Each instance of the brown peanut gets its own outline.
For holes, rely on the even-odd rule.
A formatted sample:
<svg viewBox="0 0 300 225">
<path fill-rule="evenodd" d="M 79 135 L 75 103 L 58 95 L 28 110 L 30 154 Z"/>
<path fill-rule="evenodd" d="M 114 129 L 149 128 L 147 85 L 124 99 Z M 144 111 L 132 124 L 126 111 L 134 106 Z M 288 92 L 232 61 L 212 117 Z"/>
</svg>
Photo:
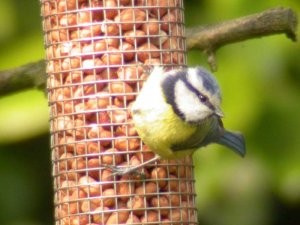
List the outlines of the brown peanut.
<svg viewBox="0 0 300 225">
<path fill-rule="evenodd" d="M 123 175 L 125 176 L 122 176 L 119 183 L 117 183 L 117 194 L 122 201 L 128 201 L 129 197 L 134 193 L 135 187 L 134 183 L 130 180 L 128 175 Z"/>
<path fill-rule="evenodd" d="M 120 224 L 121 224 L 126 222 L 129 216 L 129 212 L 130 213 L 127 209 L 120 208 L 120 210 L 116 212 L 113 212 L 109 217 L 106 223 L 107 225 Z"/>
<path fill-rule="evenodd" d="M 91 201 L 85 200 L 86 201 L 82 201 L 81 204 L 81 211 L 85 213 L 93 211 L 99 206 Z"/>
<path fill-rule="evenodd" d="M 166 186 L 167 182 L 166 177 L 167 179 L 167 171 L 165 167 L 156 167 L 158 168 L 154 168 L 151 173 L 151 178 L 157 180 L 159 187 L 162 188 Z"/>
<path fill-rule="evenodd" d="M 110 46 L 109 48 L 108 46 L 107 52 L 102 55 L 101 59 L 105 65 L 121 65 L 122 63 L 122 57 L 123 57 L 121 53 L 118 48 L 117 48 Z"/>
<path fill-rule="evenodd" d="M 127 82 L 125 83 L 132 84 L 136 83 L 138 79 L 139 80 L 144 71 L 142 67 L 140 66 L 131 66 L 129 67 L 120 67 L 118 71 L 117 70 L 118 78 L 125 81 Z"/>
<path fill-rule="evenodd" d="M 134 95 L 131 93 L 133 93 L 133 89 L 130 85 L 125 82 L 114 82 L 110 84 L 111 90 L 111 92 L 117 96 L 115 97 L 123 101 L 124 97 L 126 101 L 129 101 L 134 99 Z"/>
<path fill-rule="evenodd" d="M 129 199 L 127 203 L 127 207 L 131 210 L 133 211 L 134 215 L 139 216 L 140 216 L 144 215 L 145 211 L 146 207 L 147 209 L 147 204 L 142 196 L 135 195 L 134 197 Z"/>
<path fill-rule="evenodd" d="M 110 217 L 111 213 L 110 214 L 109 209 L 108 207 L 100 206 L 96 208 L 93 212 L 93 221 L 98 224 L 105 224 L 109 217 Z"/>
<path fill-rule="evenodd" d="M 130 214 L 128 219 L 127 220 L 125 224 L 131 224 L 129 225 L 134 224 L 140 224 L 141 222 L 139 218 L 140 217 L 135 216 L 134 214 Z"/>
<path fill-rule="evenodd" d="M 70 224 L 75 225 L 84 225 L 88 224 L 89 219 L 88 215 L 81 215 L 79 216 L 74 216 L 70 217 Z M 66 225 L 69 224 L 68 222 Z"/>
<path fill-rule="evenodd" d="M 169 220 L 171 221 L 178 222 L 173 224 L 176 224 L 174 225 L 185 224 L 189 224 L 187 223 L 188 221 L 188 215 L 186 211 L 187 210 L 179 209 L 172 209 L 169 215 Z"/>
<path fill-rule="evenodd" d="M 100 190 L 100 186 L 96 180 L 91 177 L 87 176 L 82 176 L 79 180 L 79 185 L 81 185 L 81 189 L 90 196 L 99 196 L 101 194 Z"/>
<path fill-rule="evenodd" d="M 150 199 L 151 198 L 153 193 L 157 193 L 158 190 L 157 185 L 155 182 L 148 182 L 144 185 L 146 186 L 142 185 L 137 187 L 135 191 L 136 195 L 140 196 L 144 196 L 148 199 Z"/>
<path fill-rule="evenodd" d="M 109 189 L 104 190 L 102 194 L 103 200 L 103 206 L 106 207 L 114 207 L 116 203 L 116 199 L 115 194 L 116 196 L 116 192 L 113 188 L 109 188 Z"/>
<path fill-rule="evenodd" d="M 143 24 L 141 29 L 142 29 L 148 37 L 148 35 L 152 36 L 150 35 L 155 35 L 159 34 L 159 21 L 155 18 L 149 18 L 149 19 L 146 24 L 145 22 L 144 24 Z"/>
<path fill-rule="evenodd" d="M 59 0 L 57 4 L 58 4 L 57 7 L 58 12 L 63 12 L 69 10 L 74 10 L 76 7 L 76 1 L 74 0 L 64 1 L 66 0 Z"/>
<path fill-rule="evenodd" d="M 168 198 L 165 196 L 161 196 L 159 197 L 154 197 L 150 199 L 150 203 L 152 207 L 155 207 L 159 210 L 161 215 L 164 216 L 168 216 L 170 204 Z M 165 207 L 166 209 L 163 208 Z"/>
<path fill-rule="evenodd" d="M 133 45 L 133 46 L 137 46 L 145 42 L 146 42 L 147 38 L 146 40 L 146 33 L 142 30 L 130 30 L 126 32 L 125 31 L 124 38 L 127 43 L 129 43 Z"/>
<path fill-rule="evenodd" d="M 137 52 L 138 58 L 141 62 L 145 62 L 147 59 L 152 58 L 158 58 L 160 55 L 159 50 L 154 44 L 150 43 L 144 43 L 146 44 L 142 44 L 138 49 L 138 54 Z"/>
<path fill-rule="evenodd" d="M 140 140 L 137 138 L 132 138 L 128 139 L 124 137 L 125 138 L 119 138 L 114 141 L 115 146 L 118 150 L 122 151 L 133 150 L 137 150 L 140 146 Z"/>
<path fill-rule="evenodd" d="M 134 50 L 134 46 L 131 44 L 127 42 L 122 42 L 120 46 L 119 45 L 119 50 L 120 50 L 124 57 L 125 62 L 126 61 L 130 61 L 134 59 L 135 54 Z M 120 68 L 122 68 L 121 66 Z"/>
<path fill-rule="evenodd" d="M 102 2 L 105 4 L 103 4 L 104 8 L 104 16 L 108 19 L 113 19 L 118 13 L 117 9 L 113 9 L 117 7 L 117 1 L 115 0 L 106 0 Z"/>
<path fill-rule="evenodd" d="M 137 29 L 141 26 L 146 17 L 146 13 L 143 10 L 139 9 L 130 8 L 122 10 L 122 11 L 119 16 L 116 16 L 115 21 L 119 23 L 121 23 L 121 27 L 123 31 L 126 31 L 133 30 L 134 26 Z"/>
<path fill-rule="evenodd" d="M 101 25 L 101 31 L 104 35 L 109 36 L 115 36 L 119 34 L 119 30 L 118 25 L 111 20 L 105 20 Z"/>
<path fill-rule="evenodd" d="M 158 212 L 151 210 L 147 211 L 146 211 L 145 215 L 141 218 L 141 222 L 142 224 L 146 224 L 150 223 L 151 224 L 156 224 L 153 222 L 159 222 L 158 213 Z"/>
<path fill-rule="evenodd" d="M 121 154 L 119 153 L 117 149 L 113 148 L 107 150 L 103 153 L 102 158 L 102 163 L 108 165 L 117 165 L 123 162 L 123 158 Z"/>
<path fill-rule="evenodd" d="M 153 9 L 152 7 L 151 11 L 154 15 L 162 17 L 162 16 L 166 14 L 168 9 L 167 7 L 169 7 L 171 8 L 176 6 L 176 1 L 178 0 L 149 0 L 149 5 L 153 6 Z"/>
</svg>

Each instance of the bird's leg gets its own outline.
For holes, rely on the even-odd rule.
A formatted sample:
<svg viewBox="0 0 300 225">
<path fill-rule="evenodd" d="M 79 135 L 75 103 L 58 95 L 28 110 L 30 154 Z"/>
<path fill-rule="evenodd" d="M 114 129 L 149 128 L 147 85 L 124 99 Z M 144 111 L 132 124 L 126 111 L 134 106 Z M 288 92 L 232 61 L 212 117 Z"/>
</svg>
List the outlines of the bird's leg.
<svg viewBox="0 0 300 225">
<path fill-rule="evenodd" d="M 160 157 L 159 155 L 155 155 L 155 157 L 149 160 L 138 165 L 125 167 L 126 168 L 122 167 L 115 166 L 117 167 L 111 166 L 106 166 L 109 167 L 112 171 L 112 176 L 120 175 L 121 176 L 126 174 L 135 173 L 138 169 L 143 167 L 147 165 L 160 159 Z"/>
</svg>

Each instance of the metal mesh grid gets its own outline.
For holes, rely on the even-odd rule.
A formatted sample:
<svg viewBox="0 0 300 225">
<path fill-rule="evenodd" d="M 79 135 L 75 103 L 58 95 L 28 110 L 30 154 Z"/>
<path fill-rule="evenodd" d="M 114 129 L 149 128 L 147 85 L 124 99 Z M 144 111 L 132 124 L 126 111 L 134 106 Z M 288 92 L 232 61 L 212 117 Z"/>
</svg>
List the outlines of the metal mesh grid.
<svg viewBox="0 0 300 225">
<path fill-rule="evenodd" d="M 56 224 L 68 225 L 75 224 L 197 224 L 193 170 L 191 157 L 181 160 L 161 160 L 139 170 L 144 174 L 145 178 L 132 175 L 111 176 L 112 171 L 102 165 L 123 166 L 137 165 L 154 157 L 153 153 L 143 144 L 134 128 L 130 113 L 130 107 L 147 77 L 147 66 L 160 65 L 170 69 L 186 65 L 184 29 L 183 0 L 41 0 L 41 4 L 46 51 L 47 55 L 48 97 L 50 108 L 51 142 L 55 198 L 55 214 Z"/>
</svg>

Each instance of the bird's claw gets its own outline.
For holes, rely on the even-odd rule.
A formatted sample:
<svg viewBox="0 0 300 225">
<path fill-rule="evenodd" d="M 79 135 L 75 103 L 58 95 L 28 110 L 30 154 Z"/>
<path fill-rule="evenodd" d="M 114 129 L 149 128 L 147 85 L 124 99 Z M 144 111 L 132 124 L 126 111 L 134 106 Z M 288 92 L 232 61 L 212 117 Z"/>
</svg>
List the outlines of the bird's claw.
<svg viewBox="0 0 300 225">
<path fill-rule="evenodd" d="M 104 167 L 110 169 L 112 171 L 112 175 L 111 173 L 110 177 L 121 176 L 128 174 L 136 176 L 143 178 L 145 178 L 145 174 L 144 173 L 137 170 L 139 168 L 135 167 L 129 167 L 131 166 L 125 167 L 114 166 L 108 165 L 104 165 Z"/>
</svg>

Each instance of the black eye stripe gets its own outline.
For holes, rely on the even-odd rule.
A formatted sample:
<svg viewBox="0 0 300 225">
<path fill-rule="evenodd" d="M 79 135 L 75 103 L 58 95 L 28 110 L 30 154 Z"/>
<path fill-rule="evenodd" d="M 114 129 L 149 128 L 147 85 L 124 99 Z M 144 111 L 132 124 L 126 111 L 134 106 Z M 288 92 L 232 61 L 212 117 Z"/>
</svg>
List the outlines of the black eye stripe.
<svg viewBox="0 0 300 225">
<path fill-rule="evenodd" d="M 210 102 L 207 96 L 202 93 L 193 86 L 186 78 L 186 76 L 183 76 L 180 78 L 189 89 L 194 93 L 195 93 L 202 103 L 204 104 L 211 109 L 214 110 L 214 108 L 212 104 Z M 203 99 L 200 98 L 205 98 L 205 100 Z"/>
<path fill-rule="evenodd" d="M 200 92 L 191 84 L 187 81 L 186 77 L 184 77 L 181 79 L 188 88 L 190 90 L 198 96 L 206 96 L 204 95 Z"/>
<path fill-rule="evenodd" d="M 175 102 L 175 83 L 181 78 L 179 77 L 184 77 L 186 72 L 184 71 L 178 71 L 175 76 L 167 76 L 162 83 L 162 90 L 165 96 L 166 100 L 166 102 L 172 106 L 172 108 L 177 115 L 183 120 L 185 120 L 185 117 L 183 113 L 178 107 L 176 103 Z"/>
</svg>

